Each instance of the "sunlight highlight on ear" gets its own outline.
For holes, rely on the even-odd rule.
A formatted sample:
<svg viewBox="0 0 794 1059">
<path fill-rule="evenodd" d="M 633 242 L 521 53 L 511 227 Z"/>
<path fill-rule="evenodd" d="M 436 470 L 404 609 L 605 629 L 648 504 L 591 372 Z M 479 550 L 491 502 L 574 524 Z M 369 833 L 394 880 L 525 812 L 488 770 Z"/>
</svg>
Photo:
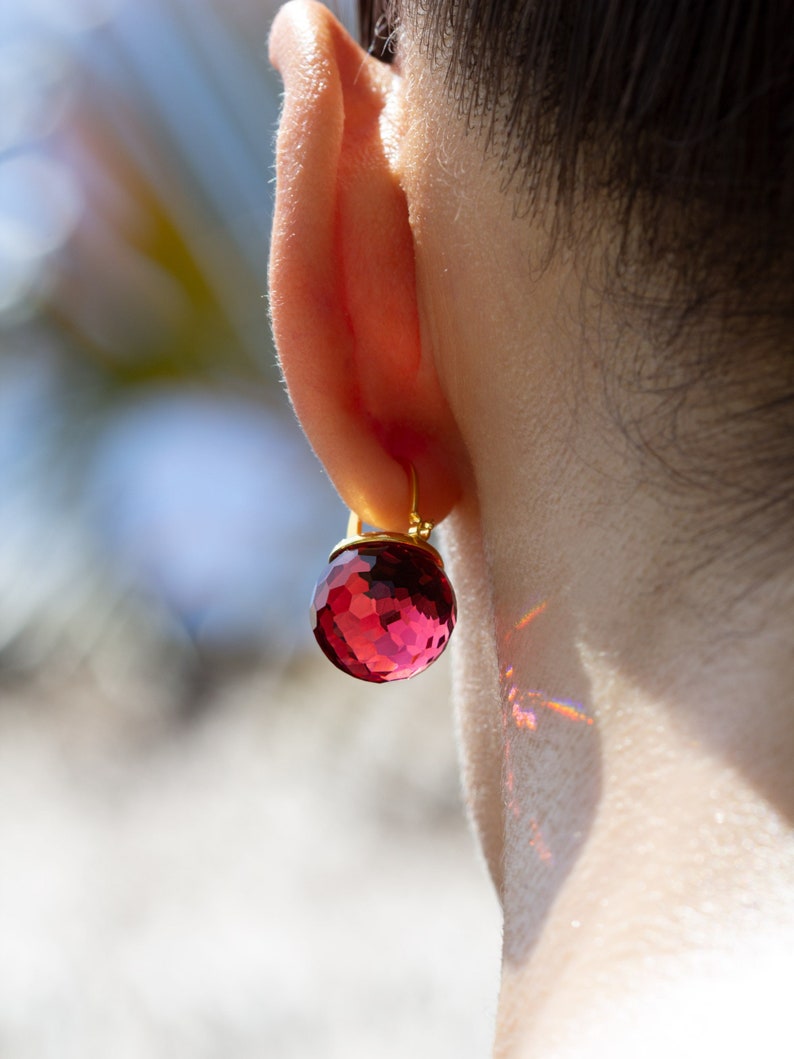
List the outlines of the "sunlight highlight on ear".
<svg viewBox="0 0 794 1059">
<path fill-rule="evenodd" d="M 277 144 L 277 183 L 270 272 L 272 323 L 281 364 L 293 406 L 313 447 L 347 505 L 367 521 L 389 529 L 403 526 L 407 514 L 405 466 L 413 463 L 422 486 L 424 515 L 436 523 L 448 513 L 461 492 L 457 464 L 462 446 L 431 357 L 422 350 L 418 316 L 414 242 L 407 199 L 384 135 L 392 138 L 396 115 L 382 116 L 398 93 L 399 81 L 389 67 L 366 55 L 323 5 L 304 0 L 294 0 L 279 11 L 271 34 L 271 56 L 284 77 L 285 100 Z"/>
</svg>

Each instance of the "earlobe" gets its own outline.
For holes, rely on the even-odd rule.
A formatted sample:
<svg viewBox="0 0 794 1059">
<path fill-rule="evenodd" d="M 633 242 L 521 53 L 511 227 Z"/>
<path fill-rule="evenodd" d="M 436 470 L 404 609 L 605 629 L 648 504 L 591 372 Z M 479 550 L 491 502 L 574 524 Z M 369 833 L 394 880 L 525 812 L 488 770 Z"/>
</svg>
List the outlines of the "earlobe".
<svg viewBox="0 0 794 1059">
<path fill-rule="evenodd" d="M 346 503 L 367 521 L 390 528 L 401 529 L 408 513 L 407 463 L 415 465 L 420 482 L 423 516 L 437 521 L 448 513 L 459 493 L 457 432 L 430 356 L 422 353 L 415 282 L 413 239 L 397 166 L 384 145 L 384 107 L 400 86 L 394 72 L 363 53 L 322 5 L 295 0 L 279 12 L 271 36 L 271 57 L 284 78 L 285 98 L 277 145 L 277 186 L 270 273 L 272 323 L 282 367 L 293 404 L 311 442 Z"/>
</svg>

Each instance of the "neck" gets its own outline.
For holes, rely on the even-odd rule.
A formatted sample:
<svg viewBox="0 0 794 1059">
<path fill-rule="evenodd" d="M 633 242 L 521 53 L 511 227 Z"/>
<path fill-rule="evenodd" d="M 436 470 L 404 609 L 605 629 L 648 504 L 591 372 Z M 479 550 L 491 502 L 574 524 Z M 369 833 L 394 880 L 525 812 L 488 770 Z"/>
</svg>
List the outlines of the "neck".
<svg viewBox="0 0 794 1059">
<path fill-rule="evenodd" d="M 678 969 L 698 950 L 730 942 L 740 949 L 760 921 L 771 927 L 794 921 L 794 850 L 790 825 L 794 812 L 791 634 L 794 616 L 790 562 L 761 578 L 730 531 L 731 520 L 681 475 L 675 456 L 706 440 L 707 456 L 718 455 L 719 408 L 714 400 L 666 408 L 667 397 L 692 391 L 657 387 L 657 407 L 623 406 L 642 430 L 653 431 L 642 446 L 618 425 L 610 399 L 637 363 L 664 364 L 653 352 L 606 338 L 604 306 L 592 294 L 576 262 L 555 261 L 534 271 L 546 244 L 495 184 L 490 196 L 476 193 L 484 177 L 473 144 L 471 164 L 458 167 L 454 186 L 418 165 L 405 171 L 416 243 L 423 346 L 433 351 L 441 381 L 469 452 L 473 479 L 446 535 L 450 571 L 460 599 L 456 684 L 467 790 L 504 911 L 504 972 L 497 1055 L 554 1055 L 554 1026 L 571 1026 L 571 1010 L 620 1005 L 623 992 L 667 952 Z M 640 447 L 657 452 L 659 474 L 637 453 Z M 595 1039 L 577 1055 L 602 1056 L 604 1041 Z M 493 637 L 483 632 L 491 605 Z"/>
<path fill-rule="evenodd" d="M 741 584 L 729 552 L 705 564 L 675 541 L 698 539 L 694 517 L 685 528 L 661 495 L 628 485 L 605 467 L 610 445 L 579 421 L 573 450 L 589 457 L 564 463 L 549 444 L 534 463 L 507 459 L 493 439 L 476 471 L 480 508 L 458 520 L 480 525 L 486 562 L 481 573 L 493 603 L 499 690 L 499 717 L 492 730 L 492 747 L 498 747 L 502 842 L 490 846 L 504 907 L 504 975 L 499 1025 L 514 1027 L 498 1055 L 519 1056 L 530 1040 L 537 1054 L 551 1054 L 557 1026 L 569 1024 L 571 996 L 585 998 L 595 1011 L 616 1003 L 653 957 L 668 953 L 675 975 L 695 953 L 730 945 L 740 954 L 764 924 L 794 923 L 794 847 L 789 826 L 794 817 L 791 631 L 792 587 L 783 577 Z M 574 426 L 560 424 L 560 402 L 549 401 L 548 422 L 535 423 L 532 430 L 570 446 Z"/>
</svg>

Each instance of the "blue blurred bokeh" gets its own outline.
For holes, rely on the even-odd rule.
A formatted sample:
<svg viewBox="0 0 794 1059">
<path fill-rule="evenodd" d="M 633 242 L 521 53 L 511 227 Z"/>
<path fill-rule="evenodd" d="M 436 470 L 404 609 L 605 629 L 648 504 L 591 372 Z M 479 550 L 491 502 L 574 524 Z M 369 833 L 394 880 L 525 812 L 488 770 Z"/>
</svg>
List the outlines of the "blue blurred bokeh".
<svg viewBox="0 0 794 1059">
<path fill-rule="evenodd" d="M 277 372 L 267 318 L 266 279 L 279 82 L 266 61 L 266 39 L 277 0 L 0 0 L 0 917 L 0 1055 L 5 1059 L 340 1058 L 432 1054 L 439 1059 L 469 1059 L 487 1052 L 492 1020 L 481 997 L 495 995 L 499 914 L 474 859 L 462 815 L 443 661 L 419 682 L 372 686 L 347 679 L 313 648 L 307 610 L 315 579 L 348 518 L 295 424 Z"/>
<path fill-rule="evenodd" d="M 100 654 L 111 630 L 132 640 L 143 626 L 165 651 L 284 660 L 307 643 L 305 609 L 316 566 L 343 530 L 344 513 L 294 424 L 279 383 L 267 320 L 266 281 L 278 84 L 265 59 L 267 30 L 276 5 L 240 0 L 32 0 L 0 6 L 0 532 L 0 675 L 29 672 L 55 657 L 81 664 Z"/>
</svg>

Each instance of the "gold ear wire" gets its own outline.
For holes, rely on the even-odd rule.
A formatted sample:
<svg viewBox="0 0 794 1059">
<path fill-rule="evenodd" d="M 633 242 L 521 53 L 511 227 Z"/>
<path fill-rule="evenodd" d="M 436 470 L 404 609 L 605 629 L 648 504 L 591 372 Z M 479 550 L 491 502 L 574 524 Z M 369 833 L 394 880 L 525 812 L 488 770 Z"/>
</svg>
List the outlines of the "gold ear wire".
<svg viewBox="0 0 794 1059">
<path fill-rule="evenodd" d="M 422 518 L 418 512 L 419 493 L 417 476 L 413 464 L 408 463 L 411 483 L 411 507 L 408 520 L 409 524 L 407 533 L 380 531 L 364 533 L 361 518 L 351 508 L 349 515 L 345 538 L 336 545 L 329 556 L 330 562 L 343 551 L 364 543 L 392 541 L 411 544 L 422 548 L 431 554 L 439 564 L 443 565 L 439 552 L 428 542 L 435 523 Z"/>
<path fill-rule="evenodd" d="M 418 484 L 416 472 L 413 464 L 409 464 L 411 479 L 411 509 L 409 517 L 409 536 L 427 542 L 434 527 L 434 522 L 422 519 L 418 512 Z"/>
<path fill-rule="evenodd" d="M 361 537 L 363 528 L 362 519 L 350 508 L 346 534 L 346 539 L 353 539 Z"/>
</svg>

